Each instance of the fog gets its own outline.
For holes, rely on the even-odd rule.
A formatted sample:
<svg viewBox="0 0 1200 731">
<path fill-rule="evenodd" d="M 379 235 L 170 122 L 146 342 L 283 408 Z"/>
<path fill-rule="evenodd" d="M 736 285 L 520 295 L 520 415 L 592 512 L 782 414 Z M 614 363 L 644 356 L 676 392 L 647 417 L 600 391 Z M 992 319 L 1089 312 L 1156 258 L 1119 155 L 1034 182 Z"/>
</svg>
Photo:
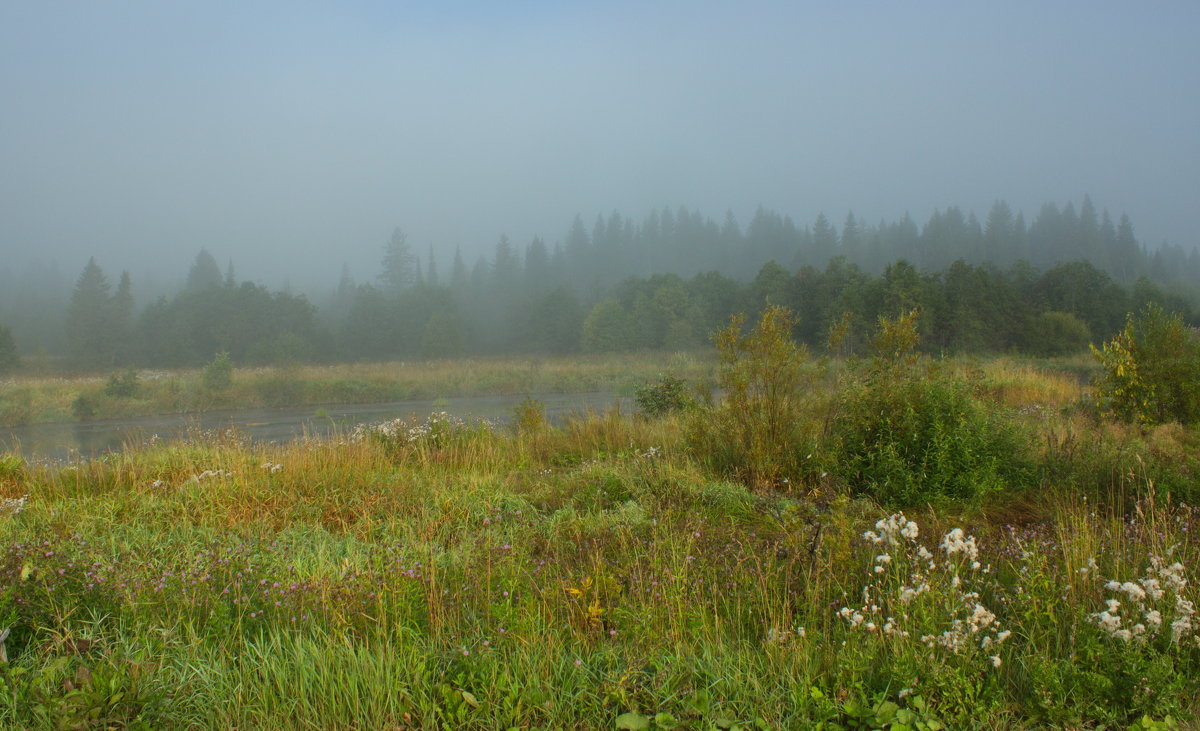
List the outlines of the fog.
<svg viewBox="0 0 1200 731">
<path fill-rule="evenodd" d="M 1077 200 L 1085 193 L 1115 214 L 1127 212 L 1145 243 L 1197 244 L 1193 202 L 1200 199 L 1200 45 L 1194 43 L 1200 8 L 1195 2 L 822 3 L 750 2 L 714 9 L 694 3 L 383 3 L 117 3 L 5 3 L 0 15 L 0 249 L 10 269 L 26 260 L 56 261 L 69 278 L 93 255 L 109 270 L 180 279 L 201 246 L 258 282 L 334 282 L 345 261 L 359 281 L 371 281 L 393 227 L 403 228 L 417 254 L 435 246 L 444 270 L 458 245 L 470 256 L 491 250 L 502 232 L 521 245 L 535 235 L 561 241 L 575 213 L 641 215 L 654 207 L 686 205 L 720 221 L 728 209 L 744 224 L 760 204 L 808 225 L 820 211 L 837 223 L 851 210 L 863 221 L 925 216 L 955 204 L 982 217 L 999 197 L 1029 214 L 1045 201 Z"/>
</svg>

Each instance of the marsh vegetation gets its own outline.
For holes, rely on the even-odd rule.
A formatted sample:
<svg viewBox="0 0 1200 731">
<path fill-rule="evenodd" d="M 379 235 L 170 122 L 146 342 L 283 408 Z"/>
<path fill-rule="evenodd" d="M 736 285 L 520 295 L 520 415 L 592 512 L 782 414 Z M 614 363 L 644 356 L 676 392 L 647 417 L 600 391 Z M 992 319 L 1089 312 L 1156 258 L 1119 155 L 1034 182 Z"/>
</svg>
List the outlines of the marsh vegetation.
<svg viewBox="0 0 1200 731">
<path fill-rule="evenodd" d="M 787 313 L 772 310 L 752 329 L 725 333 L 717 378 L 726 398 L 681 397 L 678 376 L 646 380 L 637 397 L 660 406 L 652 414 L 593 413 L 554 427 L 527 401 L 504 426 L 442 416 L 369 425 L 333 438 L 283 445 L 250 444 L 233 435 L 163 444 L 72 465 L 43 466 L 5 457 L 0 474 L 3 600 L 9 662 L 0 666 L 0 718 L 12 726 L 482 728 L 1007 728 L 1052 725 L 1165 727 L 1194 713 L 1200 675 L 1200 619 L 1195 617 L 1197 435 L 1189 426 L 1114 421 L 1104 394 L 1089 393 L 1074 376 L 1004 360 L 938 362 L 904 348 L 905 318 L 884 323 L 874 356 L 840 363 L 807 357 L 780 339 Z M 777 429 L 770 441 L 752 437 L 760 429 Z"/>
</svg>

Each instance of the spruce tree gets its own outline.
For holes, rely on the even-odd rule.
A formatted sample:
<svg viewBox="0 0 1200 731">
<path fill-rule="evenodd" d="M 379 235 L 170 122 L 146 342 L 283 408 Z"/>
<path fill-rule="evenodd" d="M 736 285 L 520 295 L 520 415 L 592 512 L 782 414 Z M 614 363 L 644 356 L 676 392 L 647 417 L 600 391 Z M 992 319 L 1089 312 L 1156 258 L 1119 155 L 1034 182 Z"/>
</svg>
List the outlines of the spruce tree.
<svg viewBox="0 0 1200 731">
<path fill-rule="evenodd" d="M 384 248 L 384 255 L 382 261 L 382 271 L 378 277 L 385 291 L 391 295 L 396 295 L 414 284 L 418 276 L 417 261 L 408 244 L 406 235 L 397 227 L 393 232 L 391 238 Z"/>
<path fill-rule="evenodd" d="M 202 291 L 211 287 L 220 286 L 223 280 L 220 270 L 214 257 L 207 250 L 202 248 L 198 254 L 189 271 L 185 288 L 190 291 Z"/>
<path fill-rule="evenodd" d="M 68 352 L 72 361 L 78 366 L 86 368 L 111 367 L 114 359 L 114 344 L 112 340 L 112 306 L 109 280 L 92 257 L 78 278 L 67 312 L 66 329 Z"/>
</svg>

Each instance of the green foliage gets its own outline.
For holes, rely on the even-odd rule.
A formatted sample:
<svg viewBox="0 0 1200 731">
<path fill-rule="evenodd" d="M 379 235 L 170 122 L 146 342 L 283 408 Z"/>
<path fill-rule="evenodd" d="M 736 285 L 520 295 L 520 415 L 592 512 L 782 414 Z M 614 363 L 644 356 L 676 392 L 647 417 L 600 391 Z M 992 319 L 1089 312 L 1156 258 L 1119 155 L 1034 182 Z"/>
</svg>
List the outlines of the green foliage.
<svg viewBox="0 0 1200 731">
<path fill-rule="evenodd" d="M 228 351 L 219 351 L 213 360 L 206 365 L 201 374 L 201 383 L 204 389 L 212 393 L 219 393 L 228 389 L 232 384 L 233 366 Z"/>
<path fill-rule="evenodd" d="M 631 318 L 619 301 L 615 298 L 608 298 L 597 304 L 583 321 L 581 343 L 584 352 L 594 353 L 603 352 L 624 352 L 636 346 L 630 339 L 633 330 Z"/>
<path fill-rule="evenodd" d="M 1168 315 L 1158 305 L 1150 304 L 1138 316 L 1130 315 L 1124 329 L 1100 349 L 1091 348 L 1103 368 L 1102 377 L 1096 386 L 1096 392 L 1104 410 L 1122 420 L 1153 424 L 1175 421 L 1193 423 L 1200 419 L 1200 337 L 1195 330 L 1186 326 L 1178 314 Z"/>
<path fill-rule="evenodd" d="M 1111 511 L 1055 475 L 1055 500 L 1000 496 L 984 510 L 920 509 L 913 522 L 882 517 L 872 500 L 809 500 L 708 478 L 684 448 L 676 420 L 632 419 L 616 415 L 539 432 L 471 427 L 441 415 L 293 445 L 250 445 L 231 440 L 135 446 L 122 455 L 67 465 L 0 466 L 0 591 L 17 611 L 8 667 L 0 669 L 0 728 L 326 728 L 352 719 L 362 728 L 926 729 L 963 728 L 1165 728 L 1187 724 L 1200 690 L 1200 653 L 1196 652 L 1195 512 L 1175 499 Z M 1177 425 L 1141 430 L 1077 419 L 1078 441 L 1091 444 L 1101 432 L 1148 463 L 1137 492 L 1144 495 L 1155 464 L 1196 450 L 1194 429 Z M 891 367 L 874 371 L 881 391 L 939 375 Z M 1141 633 L 1126 640 L 1103 627 L 1098 614 L 1120 599 L 1121 628 Z M 801 421 L 820 422 L 826 414 L 805 400 Z M 1049 430 L 1064 428 L 1054 413 L 1032 419 Z M 1127 473 L 1128 462 L 1097 464 L 1097 472 Z M 833 468 L 840 456 L 816 456 Z"/>
<path fill-rule="evenodd" d="M 840 709 L 843 722 L 848 729 L 889 729 L 893 731 L 941 731 L 947 727 L 931 713 L 925 700 L 920 696 L 914 696 L 904 707 L 890 700 L 881 700 L 873 704 L 851 698 L 842 704 Z"/>
<path fill-rule="evenodd" d="M 940 498 L 971 499 L 1006 486 L 1026 484 L 1020 435 L 1015 425 L 974 397 L 967 383 L 925 368 L 880 370 L 872 373 L 863 382 L 849 386 L 839 397 L 832 429 L 833 453 L 829 469 L 844 479 L 855 495 L 868 495 L 887 506 L 917 505 Z"/>
<path fill-rule="evenodd" d="M 1030 321 L 1026 335 L 1024 349 L 1033 354 L 1045 357 L 1063 356 L 1078 353 L 1087 347 L 1091 339 L 1091 332 L 1086 323 L 1071 313 L 1048 311 L 1038 315 Z"/>
<path fill-rule="evenodd" d="M 24 461 L 18 454 L 0 454 L 0 479 L 10 479 L 14 480 L 24 475 Z M 0 627 L 4 626 L 2 623 L 2 612 L 0 612 Z"/>
<path fill-rule="evenodd" d="M 105 395 L 114 398 L 131 398 L 136 394 L 139 386 L 137 369 L 129 368 L 123 371 L 110 375 L 104 390 Z"/>
<path fill-rule="evenodd" d="M 151 729 L 157 727 L 146 720 L 162 701 L 158 693 L 153 687 L 147 667 L 123 658 L 103 658 L 90 666 L 79 659 L 63 656 L 38 669 L 21 665 L 0 667 L 0 693 L 17 702 L 18 711 L 14 719 L 22 726 L 64 729 Z"/>
<path fill-rule="evenodd" d="M 214 353 L 227 352 L 232 360 L 241 363 L 280 363 L 309 359 L 326 345 L 324 335 L 316 320 L 316 309 L 304 297 L 283 292 L 272 292 L 256 284 L 245 282 L 238 286 L 208 286 L 202 289 L 186 290 L 170 300 L 161 298 L 147 306 L 139 319 L 137 333 L 141 362 L 160 366 L 199 366 L 211 359 Z"/>
<path fill-rule="evenodd" d="M 853 314 L 849 312 L 843 312 L 837 319 L 831 322 L 826 334 L 826 348 L 829 353 L 838 357 L 845 357 L 851 353 L 851 340 L 853 320 Z"/>
<path fill-rule="evenodd" d="M 425 326 L 421 344 L 421 356 L 428 358 L 447 358 L 461 355 L 465 348 L 465 340 L 462 325 L 456 312 L 444 310 L 437 310 L 431 314 Z"/>
<path fill-rule="evenodd" d="M 531 397 L 527 397 L 513 410 L 514 423 L 519 434 L 532 434 L 544 431 L 548 426 L 545 411 L 545 407 L 543 403 Z"/>
<path fill-rule="evenodd" d="M 882 316 L 879 317 L 879 325 L 877 333 L 872 340 L 872 349 L 875 356 L 885 361 L 895 363 L 901 361 L 914 353 L 920 338 L 918 326 L 920 315 L 919 310 L 914 308 L 893 319 Z"/>
<path fill-rule="evenodd" d="M 635 389 L 635 400 L 642 414 L 653 418 L 677 411 L 685 411 L 695 406 L 696 402 L 689 389 L 686 380 L 670 374 L 663 374 L 657 382 L 638 385 Z"/>
<path fill-rule="evenodd" d="M 1168 715 L 1159 720 L 1153 718 L 1148 715 L 1143 715 L 1142 717 L 1129 726 L 1129 731 L 1175 731 L 1182 728 L 1173 716 Z"/>
<path fill-rule="evenodd" d="M 115 359 L 112 316 L 113 312 L 111 286 L 106 276 L 94 259 L 90 259 L 77 281 L 70 303 L 65 324 L 69 354 L 75 364 L 87 367 L 97 367 L 111 365 Z"/>
<path fill-rule="evenodd" d="M 255 389 L 266 406 L 291 406 L 305 403 L 306 384 L 300 377 L 296 369 L 284 367 L 279 369 L 269 378 L 255 384 Z"/>
<path fill-rule="evenodd" d="M 89 392 L 80 392 L 72 402 L 72 412 L 75 417 L 80 420 L 89 420 L 94 418 L 100 413 L 102 398 L 100 394 Z"/>
<path fill-rule="evenodd" d="M 715 336 L 721 367 L 718 383 L 725 395 L 719 405 L 696 412 L 689 427 L 689 441 L 693 451 L 719 473 L 734 476 L 758 487 L 783 487 L 801 474 L 801 465 L 812 444 L 803 415 L 807 381 L 803 368 L 807 357 L 807 349 L 794 343 L 790 336 L 796 322 L 789 310 L 770 304 L 763 312 L 756 327 L 748 334 L 742 336 L 743 316 L 733 316 L 729 325 Z"/>
<path fill-rule="evenodd" d="M 294 332 L 285 332 L 274 338 L 256 344 L 247 349 L 245 358 L 248 362 L 258 364 L 271 364 L 288 367 L 311 360 L 313 356 L 314 344 Z"/>
</svg>

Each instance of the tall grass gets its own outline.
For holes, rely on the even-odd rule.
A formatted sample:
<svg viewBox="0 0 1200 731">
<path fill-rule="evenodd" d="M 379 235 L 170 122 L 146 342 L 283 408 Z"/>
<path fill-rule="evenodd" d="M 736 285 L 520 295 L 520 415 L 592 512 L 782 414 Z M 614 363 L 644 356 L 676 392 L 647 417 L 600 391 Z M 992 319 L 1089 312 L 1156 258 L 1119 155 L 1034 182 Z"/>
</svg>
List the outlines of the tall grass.
<svg viewBox="0 0 1200 731">
<path fill-rule="evenodd" d="M 700 728 L 877 728 L 895 724 L 929 728 L 1099 727 L 1191 717 L 1200 688 L 1200 621 L 1189 627 L 1199 549 L 1193 512 L 1170 485 L 1186 482 L 1194 433 L 1181 427 L 1133 432 L 1093 420 L 1085 410 L 1025 412 L 998 398 L 996 416 L 1020 421 L 1038 477 L 1036 490 L 994 490 L 989 502 L 911 509 L 900 519 L 831 476 L 810 494 L 755 490 L 717 474 L 685 438 L 689 414 L 650 419 L 611 411 L 582 416 L 558 428 L 530 418 L 523 429 L 431 419 L 282 446 L 209 438 L 149 446 L 68 467 L 10 463 L 0 471 L 0 617 L 11 630 L 0 675 L 0 726 L 19 728 L 616 728 L 616 724 Z M 1160 598 L 1134 597 L 1150 578 L 1165 589 Z"/>
</svg>

